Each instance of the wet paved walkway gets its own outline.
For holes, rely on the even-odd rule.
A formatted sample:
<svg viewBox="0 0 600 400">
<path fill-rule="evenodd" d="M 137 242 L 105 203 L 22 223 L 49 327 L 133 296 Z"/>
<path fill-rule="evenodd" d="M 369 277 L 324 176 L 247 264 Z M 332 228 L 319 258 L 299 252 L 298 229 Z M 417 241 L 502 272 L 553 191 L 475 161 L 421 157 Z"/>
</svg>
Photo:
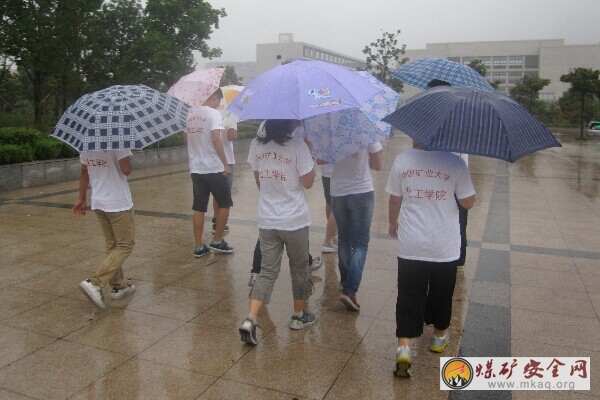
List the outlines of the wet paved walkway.
<svg viewBox="0 0 600 400">
<path fill-rule="evenodd" d="M 0 399 L 399 399 L 448 399 L 449 392 L 439 390 L 439 355 L 427 351 L 429 329 L 422 340 L 414 341 L 414 377 L 409 380 L 394 379 L 396 274 L 395 243 L 387 235 L 387 196 L 383 190 L 395 154 L 410 147 L 410 139 L 399 136 L 386 142 L 383 171 L 374 173 L 376 204 L 367 264 L 359 294 L 361 314 L 349 313 L 338 300 L 336 254 L 324 254 L 324 267 L 312 274 L 316 289 L 307 306 L 317 317 L 316 325 L 297 332 L 287 328 L 292 306 L 290 278 L 284 268 L 270 304 L 259 315 L 259 346 L 243 345 L 237 330 L 247 312 L 249 271 L 257 233 L 256 222 L 257 191 L 242 142 L 238 146 L 228 242 L 236 248 L 233 255 L 213 255 L 197 260 L 192 256 L 191 183 L 185 164 L 132 172 L 130 181 L 136 212 L 137 245 L 125 265 L 126 276 L 134 280 L 137 290 L 133 295 L 118 301 L 107 300 L 107 310 L 98 313 L 75 286 L 94 272 L 103 256 L 103 238 L 93 213 L 75 221 L 69 214 L 76 197 L 77 181 L 0 193 Z M 559 133 L 563 148 L 547 150 L 513 163 L 471 156 L 470 165 L 478 201 L 469 214 L 467 263 L 464 272 L 459 272 L 448 356 L 591 356 L 591 392 L 452 392 L 451 398 L 546 399 L 600 399 L 600 230 L 600 141 L 579 142 Z M 306 195 L 312 212 L 311 252 L 318 255 L 325 225 L 323 193 L 320 178 Z"/>
</svg>

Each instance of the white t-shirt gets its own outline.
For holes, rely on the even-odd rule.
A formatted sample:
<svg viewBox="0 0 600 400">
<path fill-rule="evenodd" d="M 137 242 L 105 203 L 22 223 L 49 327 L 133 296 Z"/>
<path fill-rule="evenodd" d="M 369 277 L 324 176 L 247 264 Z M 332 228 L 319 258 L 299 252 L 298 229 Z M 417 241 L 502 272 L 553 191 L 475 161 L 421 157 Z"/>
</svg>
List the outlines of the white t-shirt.
<svg viewBox="0 0 600 400">
<path fill-rule="evenodd" d="M 332 174 L 334 166 L 334 164 L 324 164 L 322 165 L 321 166 L 321 172 L 323 177 L 327 177 L 330 178 Z"/>
<path fill-rule="evenodd" d="M 455 197 L 461 199 L 472 196 L 475 192 L 467 166 L 459 156 L 448 152 L 425 151 L 418 149 L 412 149 L 397 155 L 391 170 L 386 187 L 388 194 L 402 197 L 402 203 L 399 215 L 398 241 L 397 256 L 406 259 L 437 262 L 448 262 L 458 259 L 460 254 L 460 235 L 458 213 Z"/>
<path fill-rule="evenodd" d="M 266 144 L 260 144 L 255 138 L 251 143 L 247 162 L 251 165 L 253 171 L 258 171 L 259 175 L 260 189 L 258 208 L 258 227 L 264 229 L 272 229 L 288 231 L 298 230 L 311 224 L 310 212 L 304 196 L 304 188 L 299 178 L 309 173 L 313 168 L 313 160 L 307 145 L 301 139 L 293 138 L 282 146 L 272 141 Z"/>
<path fill-rule="evenodd" d="M 80 162 L 87 167 L 91 188 L 91 210 L 97 209 L 106 212 L 117 212 L 129 210 L 133 207 L 132 199 L 126 176 L 120 172 L 119 160 L 132 156 L 131 150 L 104 150 L 102 151 L 89 151 L 80 153 Z"/>
<path fill-rule="evenodd" d="M 330 186 L 331 196 L 338 197 L 353 194 L 359 194 L 369 192 L 374 190 L 369 163 L 369 153 L 375 153 L 382 150 L 382 145 L 379 141 L 369 145 L 368 149 L 364 149 L 347 158 L 335 163 L 331 176 Z"/>
<path fill-rule="evenodd" d="M 221 138 L 223 145 L 224 151 L 228 164 L 235 164 L 233 141 L 230 141 L 227 136 L 227 130 L 230 128 L 237 130 L 237 122 L 230 118 L 227 119 L 229 112 L 222 110 L 221 114 L 223 118 L 223 122 L 222 126 L 225 128 L 221 130 Z M 225 121 L 230 121 L 226 123 Z"/>
<path fill-rule="evenodd" d="M 224 166 L 216 151 L 212 142 L 212 130 L 224 128 L 221 125 L 222 120 L 220 112 L 218 110 L 205 106 L 191 108 L 187 118 L 188 125 L 185 131 L 187 135 L 187 146 L 189 158 L 189 165 L 191 173 L 203 174 L 224 172 Z"/>
</svg>

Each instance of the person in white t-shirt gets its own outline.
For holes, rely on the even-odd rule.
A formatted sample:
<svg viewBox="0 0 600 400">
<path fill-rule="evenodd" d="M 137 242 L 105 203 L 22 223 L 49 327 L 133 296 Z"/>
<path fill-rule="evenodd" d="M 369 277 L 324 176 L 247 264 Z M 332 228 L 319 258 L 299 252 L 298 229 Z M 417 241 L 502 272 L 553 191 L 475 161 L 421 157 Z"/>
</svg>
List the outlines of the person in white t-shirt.
<svg viewBox="0 0 600 400">
<path fill-rule="evenodd" d="M 193 187 L 193 225 L 195 244 L 194 257 L 200 258 L 212 251 L 223 253 L 232 253 L 234 249 L 223 239 L 230 208 L 233 204 L 227 178 L 231 173 L 230 167 L 226 157 L 221 138 L 222 120 L 221 114 L 217 109 L 223 96 L 220 87 L 208 98 L 202 106 L 191 109 L 188 115 L 188 125 L 184 132 L 184 141 L 187 145 L 189 158 L 189 164 Z M 209 246 L 205 245 L 202 240 L 204 227 L 204 216 L 207 210 L 209 199 L 211 193 L 218 205 L 214 237 Z"/>
<path fill-rule="evenodd" d="M 470 209 L 475 203 L 475 192 L 467 166 L 460 157 L 450 152 L 425 151 L 414 141 L 413 148 L 398 155 L 393 163 L 386 187 L 389 194 L 389 236 L 397 238 L 398 290 L 396 309 L 396 334 L 398 345 L 394 375 L 402 377 L 411 377 L 412 356 L 410 349 L 411 339 L 422 335 L 424 323 L 433 325 L 434 329 L 430 345 L 430 351 L 442 353 L 449 342 L 448 330 L 452 312 L 452 298 L 456 281 L 457 265 L 460 252 L 459 216 L 455 198 L 465 209 Z"/>
<path fill-rule="evenodd" d="M 322 253 L 335 253 L 338 251 L 337 240 L 337 231 L 338 229 L 334 214 L 331 210 L 331 200 L 330 183 L 334 165 L 332 164 L 321 164 L 322 180 L 325 200 L 326 202 L 325 213 L 327 221 L 326 230 L 326 234 L 322 246 Z"/>
<path fill-rule="evenodd" d="M 374 189 L 370 170 L 380 170 L 382 146 L 381 142 L 376 142 L 351 156 L 334 164 L 330 182 L 331 206 L 338 228 L 338 265 L 340 273 L 342 292 L 339 299 L 350 311 L 360 311 L 360 306 L 356 297 L 362 278 L 363 270 L 365 265 L 370 237 L 370 229 L 374 208 Z"/>
<path fill-rule="evenodd" d="M 72 208 L 72 212 L 75 217 L 84 216 L 86 212 L 87 193 L 88 187 L 91 183 L 91 208 L 96 214 L 105 238 L 105 257 L 100 267 L 92 277 L 81 282 L 79 286 L 82 292 L 98 307 L 104 310 L 105 306 L 102 288 L 109 284 L 112 288 L 110 295 L 112 299 L 119 299 L 135 290 L 135 286 L 124 277 L 122 269 L 123 264 L 132 251 L 135 243 L 134 234 L 134 215 L 132 199 L 127 179 L 132 170 L 131 161 L 132 154 L 130 150 L 85 151 L 80 153 L 81 169 L 78 200 Z"/>
<path fill-rule="evenodd" d="M 265 137 L 258 137 L 253 140 L 249 149 L 248 162 L 252 168 L 259 191 L 258 214 L 259 237 L 262 257 L 260 273 L 257 277 L 250 296 L 249 313 L 239 329 L 242 341 L 253 345 L 257 345 L 256 326 L 258 314 L 263 303 L 269 303 L 275 282 L 280 273 L 282 253 L 285 247 L 288 256 L 291 276 L 294 311 L 289 325 L 291 329 L 301 329 L 314 323 L 315 319 L 314 315 L 304 311 L 305 300 L 312 292 L 312 285 L 309 279 L 309 227 L 311 223 L 310 212 L 304 196 L 304 190 L 312 187 L 315 176 L 312 157 L 306 142 L 292 136 L 299 121 L 293 120 L 267 120 L 264 125 Z"/>
<path fill-rule="evenodd" d="M 225 110 L 221 110 L 223 120 L 221 132 L 221 140 L 223 144 L 223 149 L 231 172 L 227 177 L 227 182 L 231 193 L 232 189 L 235 160 L 233 143 L 237 138 L 237 120 L 233 117 Z M 216 216 L 219 207 L 213 197 L 213 207 L 214 215 L 212 219 L 212 230 L 213 234 L 216 233 Z M 224 233 L 229 233 L 229 226 L 226 225 L 224 229 Z"/>
</svg>

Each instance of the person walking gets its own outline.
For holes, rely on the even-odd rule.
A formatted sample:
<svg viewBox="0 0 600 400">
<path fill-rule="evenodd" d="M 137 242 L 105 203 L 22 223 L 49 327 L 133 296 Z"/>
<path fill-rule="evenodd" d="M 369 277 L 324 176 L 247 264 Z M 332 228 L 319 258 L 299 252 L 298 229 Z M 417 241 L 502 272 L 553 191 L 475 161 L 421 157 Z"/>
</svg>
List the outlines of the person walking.
<svg viewBox="0 0 600 400">
<path fill-rule="evenodd" d="M 249 312 L 239 328 L 242 341 L 254 345 L 258 343 L 256 335 L 256 324 L 259 311 L 264 303 L 268 304 L 276 281 L 280 273 L 282 253 L 285 247 L 288 256 L 292 285 L 293 305 L 294 311 L 289 324 L 290 329 L 301 329 L 315 322 L 315 316 L 304 310 L 305 300 L 312 292 L 312 285 L 309 278 L 309 227 L 311 223 L 310 212 L 304 196 L 304 190 L 312 187 L 315 177 L 312 158 L 308 146 L 303 140 L 292 137 L 299 121 L 293 120 L 267 120 L 258 131 L 262 131 L 252 142 L 249 150 L 248 161 L 252 168 L 259 191 L 258 214 L 258 222 L 260 245 L 262 258 L 260 273 L 257 277 L 250 295 Z"/>
<path fill-rule="evenodd" d="M 237 120 L 231 116 L 231 114 L 225 110 L 221 110 L 221 114 L 223 118 L 222 124 L 225 129 L 221 129 L 221 140 L 223 144 L 223 149 L 231 172 L 227 177 L 227 183 L 231 194 L 232 191 L 235 160 L 233 142 L 238 138 L 237 129 Z M 219 207 L 217 201 L 213 198 L 212 234 L 216 234 L 216 217 Z M 224 229 L 224 233 L 229 233 L 229 226 L 225 225 Z"/>
<path fill-rule="evenodd" d="M 133 204 L 127 177 L 132 171 L 131 159 L 132 155 L 130 150 L 107 150 L 103 151 L 89 151 L 80 153 L 81 170 L 79 182 L 79 198 L 71 210 L 75 218 L 86 215 L 87 191 L 91 183 L 91 209 L 95 212 L 104 236 L 105 244 L 105 258 L 96 273 L 91 277 L 79 283 L 78 287 L 89 299 L 96 306 L 101 309 L 105 308 L 104 298 L 102 288 L 108 285 L 112 288 L 110 294 L 111 299 L 119 299 L 126 295 L 134 292 L 135 286 L 124 277 L 122 265 L 133 250 L 135 242 L 135 236 Z"/>
<path fill-rule="evenodd" d="M 412 373 L 411 366 L 413 361 L 410 347 L 412 338 L 422 336 L 424 324 L 432 324 L 434 328 L 429 351 L 442 353 L 449 343 L 448 329 L 452 311 L 452 300 L 456 279 L 458 259 L 460 255 L 460 234 L 458 210 L 455 198 L 466 209 L 470 209 L 475 201 L 475 192 L 467 166 L 458 155 L 448 152 L 422 150 L 417 142 L 413 142 L 413 148 L 398 155 L 393 163 L 385 189 L 389 195 L 389 236 L 397 239 L 398 293 L 396 307 L 396 330 L 397 344 L 395 376 L 410 377 Z"/>
<path fill-rule="evenodd" d="M 326 234 L 322 246 L 322 253 L 335 253 L 338 251 L 337 240 L 337 231 L 338 229 L 334 214 L 331 210 L 331 200 L 330 185 L 331 175 L 333 171 L 334 164 L 321 164 L 322 179 L 325 201 L 326 202 L 325 213 L 327 221 L 326 228 Z"/>
<path fill-rule="evenodd" d="M 382 146 L 381 142 L 376 142 L 351 156 L 336 163 L 332 171 L 330 184 L 331 198 L 331 208 L 338 226 L 338 265 L 340 274 L 342 290 L 339 299 L 350 311 L 360 311 L 360 306 L 356 297 L 362 278 L 363 270 L 365 265 L 370 237 L 370 229 L 374 207 L 374 189 L 370 170 L 380 170 Z"/>
<path fill-rule="evenodd" d="M 184 142 L 187 146 L 189 158 L 189 164 L 193 188 L 193 227 L 195 243 L 194 257 L 199 258 L 204 256 L 212 250 L 221 253 L 232 253 L 234 249 L 223 238 L 230 208 L 233 204 L 227 178 L 232 173 L 224 151 L 221 138 L 222 120 L 221 114 L 217 109 L 224 94 L 219 87 L 200 107 L 192 108 L 188 115 L 188 126 L 184 132 Z M 218 205 L 215 215 L 215 230 L 213 239 L 208 247 L 203 243 L 204 217 L 207 209 L 210 193 Z"/>
</svg>

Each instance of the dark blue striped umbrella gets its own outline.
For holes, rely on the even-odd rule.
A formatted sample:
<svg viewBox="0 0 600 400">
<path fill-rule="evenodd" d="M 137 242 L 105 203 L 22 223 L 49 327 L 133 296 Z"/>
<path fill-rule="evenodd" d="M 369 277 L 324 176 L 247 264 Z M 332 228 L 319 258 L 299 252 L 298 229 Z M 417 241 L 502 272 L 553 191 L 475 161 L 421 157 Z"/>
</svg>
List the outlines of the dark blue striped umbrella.
<svg viewBox="0 0 600 400">
<path fill-rule="evenodd" d="M 66 110 L 50 134 L 80 151 L 131 149 L 140 149 L 168 136 L 182 131 L 187 126 L 187 114 L 191 106 L 176 98 L 143 85 L 115 85 L 105 89 L 83 95 Z"/>
<path fill-rule="evenodd" d="M 459 87 L 441 86 L 426 90 L 412 97 L 405 105 L 383 119 L 409 136 L 421 145 L 422 149 L 464 153 L 495 158 L 513 162 L 530 153 L 552 147 L 562 147 L 554 136 L 544 125 L 510 97 L 497 92 L 490 92 L 470 87 Z"/>
<path fill-rule="evenodd" d="M 391 72 L 392 76 L 407 84 L 423 89 L 427 88 L 428 83 L 434 79 L 441 80 L 447 82 L 452 86 L 467 86 L 476 87 L 485 90 L 490 91 L 494 90 L 484 77 L 471 67 L 459 63 L 444 59 L 432 58 L 424 58 L 404 65 Z"/>
</svg>

